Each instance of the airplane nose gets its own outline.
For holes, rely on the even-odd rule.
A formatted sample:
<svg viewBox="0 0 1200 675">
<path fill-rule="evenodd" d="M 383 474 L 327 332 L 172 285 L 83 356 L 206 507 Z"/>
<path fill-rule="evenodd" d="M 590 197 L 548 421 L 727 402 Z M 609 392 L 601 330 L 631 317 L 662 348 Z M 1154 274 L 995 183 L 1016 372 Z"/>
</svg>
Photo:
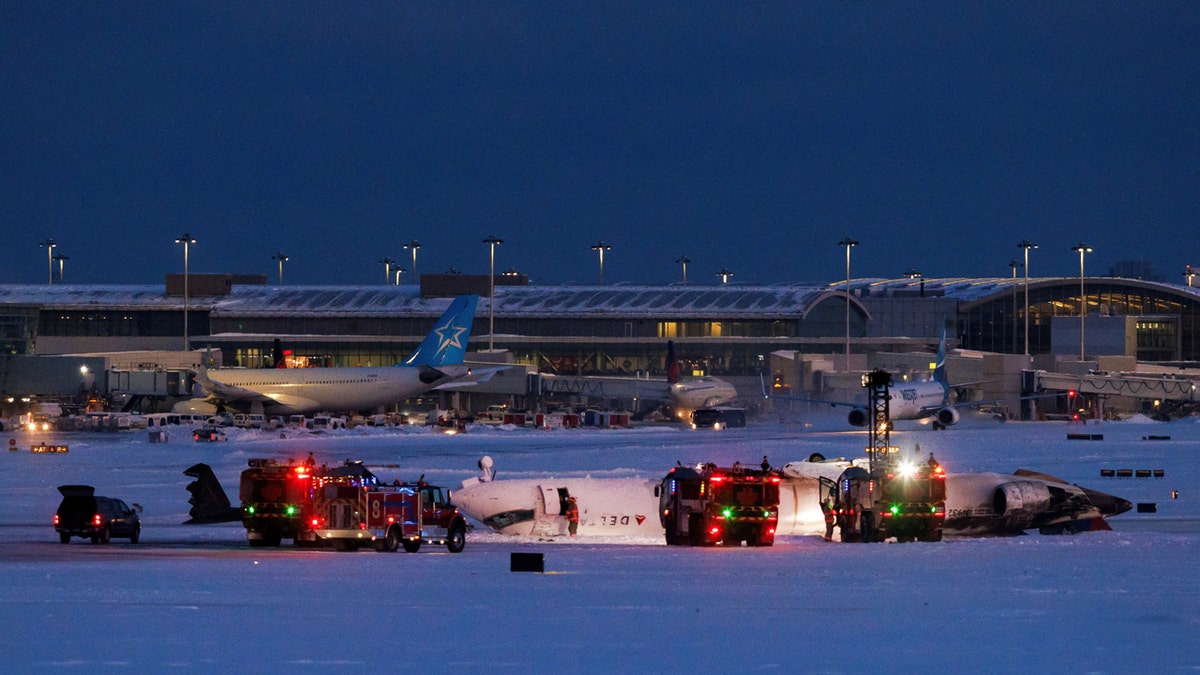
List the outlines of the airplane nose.
<svg viewBox="0 0 1200 675">
<path fill-rule="evenodd" d="M 1131 502 L 1125 499 L 1094 490 L 1084 489 L 1092 503 L 1100 512 L 1104 516 L 1117 515 L 1131 510 L 1133 506 Z"/>
</svg>

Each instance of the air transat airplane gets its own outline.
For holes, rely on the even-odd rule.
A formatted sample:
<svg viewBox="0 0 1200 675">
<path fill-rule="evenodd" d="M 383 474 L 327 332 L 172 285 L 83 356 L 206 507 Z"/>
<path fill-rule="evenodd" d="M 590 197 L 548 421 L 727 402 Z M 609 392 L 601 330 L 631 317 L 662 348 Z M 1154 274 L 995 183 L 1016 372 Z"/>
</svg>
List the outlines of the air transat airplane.
<svg viewBox="0 0 1200 675">
<path fill-rule="evenodd" d="M 323 411 L 336 412 L 369 412 L 433 389 L 449 388 L 462 383 L 484 381 L 499 369 L 492 368 L 473 371 L 463 361 L 478 299 L 477 295 L 463 295 L 455 299 L 420 345 L 405 361 L 390 367 L 361 367 L 242 369 L 201 370 L 196 380 L 208 396 L 175 404 L 175 412 L 214 413 L 220 408 L 270 415 L 307 414 Z"/>
<path fill-rule="evenodd" d="M 568 497 L 575 496 L 580 511 L 579 536 L 664 536 L 657 512 L 660 503 L 654 491 L 661 481 L 636 478 L 561 478 L 493 480 L 491 457 L 480 459 L 483 476 L 466 480 L 454 496 L 454 502 L 467 515 L 498 532 L 511 535 L 554 536 L 566 533 L 566 520 L 561 514 Z M 1124 499 L 1073 485 L 1047 475 L 1021 470 L 1012 475 L 989 473 L 948 474 L 944 533 L 948 536 L 1016 535 L 1035 528 L 1045 534 L 1109 528 L 1102 518 L 1129 511 L 1131 504 Z M 837 480 L 848 467 L 865 465 L 866 460 L 826 460 L 815 454 L 807 460 L 787 463 L 781 471 L 778 535 L 824 535 L 825 524 L 820 505 L 820 477 Z"/>
</svg>

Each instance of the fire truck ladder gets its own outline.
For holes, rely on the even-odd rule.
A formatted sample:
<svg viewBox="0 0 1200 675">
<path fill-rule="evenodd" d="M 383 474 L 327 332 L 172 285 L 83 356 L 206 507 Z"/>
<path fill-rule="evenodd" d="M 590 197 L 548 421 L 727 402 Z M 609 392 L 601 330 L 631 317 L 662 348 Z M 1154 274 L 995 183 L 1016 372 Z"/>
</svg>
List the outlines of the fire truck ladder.
<svg viewBox="0 0 1200 675">
<path fill-rule="evenodd" d="M 894 461 L 890 453 L 890 420 L 889 389 L 893 383 L 891 374 L 881 369 L 876 369 L 862 375 L 862 385 L 867 388 L 871 413 L 868 452 L 870 471 L 874 476 L 877 469 L 881 469 Z"/>
</svg>

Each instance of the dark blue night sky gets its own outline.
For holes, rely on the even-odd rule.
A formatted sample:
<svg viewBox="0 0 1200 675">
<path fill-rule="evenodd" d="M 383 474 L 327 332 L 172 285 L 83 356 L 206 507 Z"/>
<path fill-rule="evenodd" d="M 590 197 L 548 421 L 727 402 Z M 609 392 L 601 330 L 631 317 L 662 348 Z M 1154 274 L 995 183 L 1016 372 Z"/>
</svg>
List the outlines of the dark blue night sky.
<svg viewBox="0 0 1200 675">
<path fill-rule="evenodd" d="M 1119 260 L 1146 260 L 1168 281 L 1181 283 L 1185 264 L 1200 265 L 1200 6 L 1193 2 L 631 3 L 22 2 L 0 3 L 0 235 L 0 283 L 46 283 L 46 238 L 58 241 L 68 283 L 157 283 L 183 266 L 179 234 L 194 235 L 191 271 L 278 274 L 273 254 L 286 252 L 285 284 L 383 284 L 382 256 L 412 263 L 402 244 L 418 239 L 420 272 L 488 272 L 488 234 L 505 240 L 496 251 L 497 272 L 515 267 L 537 283 L 596 283 L 600 272 L 594 242 L 606 241 L 605 282 L 665 284 L 682 279 L 677 257 L 689 256 L 689 284 L 713 283 L 724 266 L 743 284 L 843 279 L 843 236 L 854 237 L 853 275 L 895 277 L 914 267 L 929 277 L 1008 276 L 1020 239 L 1033 239 L 1032 276 L 1078 275 L 1078 241 L 1096 248 L 1087 258 L 1088 275 L 1105 273 Z"/>
</svg>

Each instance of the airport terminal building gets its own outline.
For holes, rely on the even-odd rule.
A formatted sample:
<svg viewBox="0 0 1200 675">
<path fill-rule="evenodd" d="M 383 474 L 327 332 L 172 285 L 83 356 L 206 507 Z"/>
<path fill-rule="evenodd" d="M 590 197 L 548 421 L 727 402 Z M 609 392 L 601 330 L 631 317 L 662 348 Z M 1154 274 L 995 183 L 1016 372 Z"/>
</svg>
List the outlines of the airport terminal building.
<svg viewBox="0 0 1200 675">
<path fill-rule="evenodd" d="M 470 342 L 471 351 L 503 353 L 503 360 L 540 372 L 561 375 L 664 375 L 666 342 L 674 341 L 686 373 L 758 380 L 771 354 L 811 355 L 829 360 L 834 369 L 857 370 L 873 367 L 876 354 L 932 352 L 945 325 L 951 348 L 1014 355 L 1029 353 L 1038 368 L 1057 360 L 1089 361 L 1106 356 L 1183 365 L 1200 365 L 1200 288 L 1108 276 L 1087 278 L 1081 306 L 1080 278 L 1008 279 L 862 279 L 826 284 L 680 286 L 529 286 L 525 277 L 497 275 L 492 303 L 487 275 L 424 275 L 419 286 L 269 286 L 264 276 L 190 275 L 186 298 L 182 275 L 170 275 L 164 285 L 0 285 L 0 355 L 6 358 L 51 355 L 220 349 L 224 366 L 272 367 L 277 340 L 292 367 L 394 365 L 412 351 L 455 294 L 481 294 Z M 24 384 L 3 376 L 0 394 L 11 396 Z M 1080 306 L 1086 307 L 1086 322 L 1080 332 Z M 852 359 L 838 361 L 848 348 Z"/>
</svg>

